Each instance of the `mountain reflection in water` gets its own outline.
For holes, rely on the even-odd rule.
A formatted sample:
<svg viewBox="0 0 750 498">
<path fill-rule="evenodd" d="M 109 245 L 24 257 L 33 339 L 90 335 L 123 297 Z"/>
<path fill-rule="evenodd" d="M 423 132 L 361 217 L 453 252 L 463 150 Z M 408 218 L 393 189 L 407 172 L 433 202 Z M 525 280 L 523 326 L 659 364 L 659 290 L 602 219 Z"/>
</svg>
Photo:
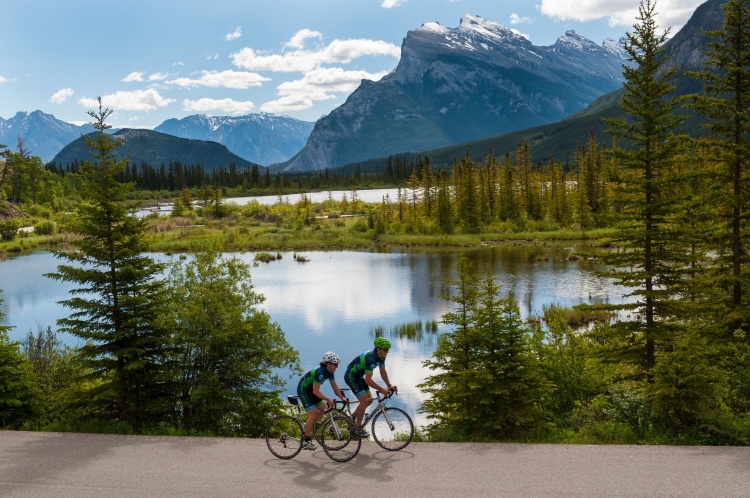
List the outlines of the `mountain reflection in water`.
<svg viewBox="0 0 750 498">
<path fill-rule="evenodd" d="M 264 308 L 283 329 L 290 344 L 299 351 L 303 369 L 308 370 L 316 366 L 326 351 L 336 351 L 346 364 L 358 354 L 371 348 L 376 329 L 380 326 L 393 345 L 386 364 L 391 381 L 399 386 L 400 395 L 395 402 L 414 414 L 422 403 L 422 394 L 416 387 L 430 372 L 421 365 L 435 351 L 436 337 L 445 327 L 440 321 L 443 314 L 451 310 L 452 305 L 440 297 L 450 291 L 444 279 L 455 278 L 454 265 L 459 254 L 465 254 L 480 273 L 491 272 L 502 286 L 501 294 L 510 292 L 518 300 L 522 318 L 541 314 L 543 306 L 554 304 L 566 306 L 597 301 L 623 302 L 623 291 L 595 274 L 596 263 L 582 259 L 571 261 L 568 257 L 578 249 L 574 243 L 535 244 L 521 243 L 477 248 L 442 251 L 423 249 L 406 250 L 305 252 L 306 263 L 295 261 L 292 253 L 282 253 L 282 259 L 252 267 L 251 274 L 255 291 L 265 296 Z M 61 262 L 48 252 L 38 251 L 31 254 L 10 258 L 0 263 L 1 310 L 6 314 L 2 325 L 15 326 L 9 333 L 12 340 L 21 340 L 29 332 L 50 326 L 55 329 L 56 320 L 69 312 L 57 302 L 69 297 L 72 285 L 45 278 L 43 274 L 54 271 Z M 297 377 L 281 371 L 287 383 L 287 393 L 296 390 Z M 255 252 L 229 253 L 252 265 Z M 177 257 L 156 253 L 151 256 L 158 261 L 180 261 Z M 77 345 L 77 338 L 60 334 L 59 338 L 66 344 Z M 425 324 L 437 323 L 436 333 L 426 330 Z M 418 321 L 424 328 L 419 332 L 415 326 Z M 336 378 L 344 386 L 342 372 Z"/>
</svg>

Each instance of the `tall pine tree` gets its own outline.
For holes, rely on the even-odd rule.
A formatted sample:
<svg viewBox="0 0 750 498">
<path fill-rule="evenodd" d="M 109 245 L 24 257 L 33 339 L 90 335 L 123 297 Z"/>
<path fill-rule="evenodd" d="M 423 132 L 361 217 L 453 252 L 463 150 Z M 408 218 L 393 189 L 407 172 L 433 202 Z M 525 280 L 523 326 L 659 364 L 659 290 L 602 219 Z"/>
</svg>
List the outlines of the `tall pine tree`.
<svg viewBox="0 0 750 498">
<path fill-rule="evenodd" d="M 750 233 L 747 226 L 750 209 L 750 86 L 750 3 L 746 0 L 729 0 L 721 6 L 724 12 L 724 22 L 722 28 L 707 34 L 717 39 L 709 43 L 710 49 L 706 53 L 707 57 L 706 70 L 691 74 L 701 79 L 705 86 L 705 95 L 696 95 L 693 108 L 710 119 L 707 128 L 712 132 L 706 140 L 720 152 L 721 166 L 717 169 L 707 204 L 717 207 L 722 228 L 716 240 L 718 246 L 717 271 L 717 280 L 724 295 L 725 310 L 722 317 L 726 338 L 732 337 L 735 330 L 741 327 L 750 333 L 750 316 L 748 294 L 750 283 L 748 248 Z"/>
<path fill-rule="evenodd" d="M 622 250 L 610 253 L 606 260 L 613 268 L 608 274 L 616 283 L 630 288 L 633 300 L 623 307 L 631 312 L 632 319 L 619 321 L 615 328 L 627 336 L 625 358 L 639 365 L 650 380 L 656 361 L 658 347 L 670 343 L 670 319 L 673 314 L 670 284 L 675 274 L 675 227 L 672 219 L 674 206 L 669 185 L 674 180 L 671 168 L 677 145 L 672 132 L 682 120 L 672 110 L 682 99 L 671 94 L 675 88 L 668 79 L 679 69 L 666 67 L 663 46 L 669 32 L 657 34 L 655 4 L 650 0 L 640 2 L 637 22 L 626 36 L 625 49 L 633 65 L 624 65 L 624 93 L 619 104 L 626 117 L 605 120 L 610 126 L 607 131 L 617 139 L 612 153 L 619 163 L 614 179 L 619 220 L 616 241 Z"/>
<path fill-rule="evenodd" d="M 70 316 L 57 320 L 61 330 L 81 339 L 84 343 L 77 351 L 92 381 L 81 402 L 83 412 L 101 419 L 108 418 L 125 422 L 136 428 L 160 420 L 166 407 L 163 372 L 165 353 L 168 343 L 167 334 L 154 325 L 160 305 L 163 285 L 158 278 L 164 267 L 143 254 L 147 249 L 145 222 L 133 215 L 134 206 L 127 205 L 125 195 L 132 185 L 119 183 L 115 178 L 127 165 L 127 158 L 118 160 L 116 152 L 121 142 L 105 132 L 110 126 L 104 122 L 113 111 L 103 107 L 100 98 L 98 112 L 89 111 L 96 132 L 85 138 L 93 160 L 83 162 L 79 172 L 83 180 L 83 202 L 67 223 L 67 230 L 80 237 L 75 250 L 55 254 L 70 263 L 58 265 L 56 273 L 47 274 L 51 278 L 76 284 L 71 297 L 62 303 L 72 310 Z"/>
</svg>

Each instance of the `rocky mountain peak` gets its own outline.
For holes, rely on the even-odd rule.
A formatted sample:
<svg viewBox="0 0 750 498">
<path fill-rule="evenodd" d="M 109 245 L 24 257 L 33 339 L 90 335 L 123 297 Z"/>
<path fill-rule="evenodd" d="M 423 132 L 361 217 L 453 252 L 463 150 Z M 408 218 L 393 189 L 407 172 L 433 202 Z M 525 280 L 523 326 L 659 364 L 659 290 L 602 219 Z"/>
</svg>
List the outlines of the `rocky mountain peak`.
<svg viewBox="0 0 750 498">
<path fill-rule="evenodd" d="M 286 164 L 287 171 L 304 171 L 333 167 L 399 152 L 426 150 L 554 122 L 582 109 L 599 96 L 622 86 L 622 60 L 619 53 L 608 50 L 570 30 L 551 47 L 536 46 L 515 31 L 476 15 L 465 14 L 456 28 L 447 28 L 435 22 L 426 23 L 416 30 L 409 31 L 403 42 L 400 62 L 394 71 L 377 82 L 364 82 L 349 97 L 345 103 L 318 121 L 302 151 Z"/>
</svg>

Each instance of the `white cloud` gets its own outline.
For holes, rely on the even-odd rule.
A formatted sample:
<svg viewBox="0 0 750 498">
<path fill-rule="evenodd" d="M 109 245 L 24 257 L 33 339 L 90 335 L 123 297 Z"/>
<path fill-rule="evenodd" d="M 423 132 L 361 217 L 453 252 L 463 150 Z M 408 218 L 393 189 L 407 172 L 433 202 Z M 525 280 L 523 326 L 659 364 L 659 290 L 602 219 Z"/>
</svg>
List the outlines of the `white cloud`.
<svg viewBox="0 0 750 498">
<path fill-rule="evenodd" d="M 383 0 L 380 7 L 388 9 L 390 8 L 397 7 L 407 2 L 409 0 Z"/>
<path fill-rule="evenodd" d="M 512 13 L 510 17 L 510 24 L 513 25 L 521 24 L 526 23 L 532 23 L 534 19 L 527 17 L 523 17 L 518 15 L 514 13 Z"/>
<path fill-rule="evenodd" d="M 231 56 L 235 65 L 249 70 L 283 72 L 303 72 L 311 70 L 322 64 L 333 63 L 348 63 L 361 56 L 374 55 L 388 55 L 398 58 L 400 54 L 400 47 L 380 40 L 357 39 L 348 40 L 334 40 L 326 48 L 316 51 L 297 50 L 280 54 L 266 54 L 256 51 L 251 48 L 245 48 Z"/>
<path fill-rule="evenodd" d="M 245 114 L 252 110 L 255 106 L 253 102 L 249 101 L 236 101 L 228 98 L 224 99 L 215 99 L 204 98 L 197 100 L 191 100 L 187 99 L 183 100 L 183 110 L 193 112 L 201 112 L 220 111 L 235 114 Z"/>
<path fill-rule="evenodd" d="M 64 88 L 59 90 L 53 94 L 50 98 L 50 102 L 54 104 L 60 104 L 64 102 L 69 98 L 73 96 L 74 92 L 72 88 Z"/>
<path fill-rule="evenodd" d="M 10 80 L 2 76 L 0 76 L 0 84 L 5 83 L 9 81 L 10 81 Z"/>
<path fill-rule="evenodd" d="M 225 39 L 227 41 L 232 41 L 237 39 L 241 37 L 242 35 L 241 27 L 237 27 L 233 32 L 226 34 Z"/>
<path fill-rule="evenodd" d="M 187 88 L 193 88 L 201 86 L 216 88 L 220 87 L 238 89 L 246 89 L 252 86 L 261 86 L 262 82 L 271 80 L 256 73 L 249 72 L 228 70 L 219 72 L 215 71 L 207 71 L 205 69 L 199 79 L 183 78 L 179 78 L 166 82 Z"/>
<path fill-rule="evenodd" d="M 262 105 L 260 109 L 262 112 L 275 113 L 281 113 L 293 111 L 297 111 L 307 109 L 313 106 L 313 99 L 306 95 L 289 95 L 276 100 L 267 102 Z M 333 98 L 333 96 L 328 96 L 328 98 Z"/>
<path fill-rule="evenodd" d="M 179 61 L 172 63 L 172 66 L 183 66 L 185 65 L 184 62 L 180 61 Z"/>
<path fill-rule="evenodd" d="M 631 0 L 541 0 L 540 12 L 550 17 L 562 20 L 588 21 L 607 18 L 609 26 L 631 26 L 635 23 L 638 12 L 638 2 Z M 684 25 L 698 6 L 706 0 L 660 0 L 656 5 L 656 19 L 661 32 L 672 25 L 672 35 Z"/>
<path fill-rule="evenodd" d="M 374 74 L 362 70 L 354 71 L 346 71 L 341 68 L 317 68 L 306 73 L 302 79 L 283 83 L 277 87 L 279 95 L 305 94 L 308 95 L 320 95 L 330 92 L 343 92 L 352 93 L 359 85 L 362 79 L 366 79 L 376 81 L 380 79 L 388 73 L 384 72 Z"/>
<path fill-rule="evenodd" d="M 311 38 L 322 39 L 322 33 L 308 29 L 302 29 L 295 34 L 289 41 L 284 44 L 285 47 L 295 48 L 298 49 L 302 49 L 306 40 Z"/>
<path fill-rule="evenodd" d="M 147 90 L 123 91 L 118 91 L 113 94 L 107 95 L 101 97 L 103 105 L 118 111 L 147 111 L 166 106 L 175 100 L 162 97 L 155 89 L 145 89 Z M 81 98 L 78 102 L 85 107 L 94 108 L 98 107 L 98 103 L 96 99 L 92 98 Z"/>
<path fill-rule="evenodd" d="M 168 73 L 163 72 L 159 73 L 154 73 L 147 77 L 146 79 L 144 71 L 136 71 L 132 72 L 121 80 L 124 82 L 142 82 L 147 80 L 150 81 L 160 81 L 165 79 L 168 77 Z"/>
<path fill-rule="evenodd" d="M 514 28 L 512 28 L 509 30 L 517 35 L 521 36 L 529 40 L 531 39 L 529 34 L 528 33 L 524 33 Z"/>
<path fill-rule="evenodd" d="M 135 71 L 133 72 L 132 72 L 124 78 L 121 80 L 124 82 L 140 82 L 144 81 L 144 72 L 139 72 Z"/>
<path fill-rule="evenodd" d="M 315 101 L 328 100 L 335 98 L 334 92 L 343 92 L 350 93 L 356 89 L 363 79 L 378 80 L 387 74 L 387 72 L 375 73 L 369 73 L 365 71 L 346 71 L 341 68 L 319 68 L 306 72 L 302 79 L 283 83 L 277 87 L 277 92 L 282 98 L 264 103 L 261 107 L 261 111 L 274 113 L 303 110 L 312 107 Z"/>
</svg>

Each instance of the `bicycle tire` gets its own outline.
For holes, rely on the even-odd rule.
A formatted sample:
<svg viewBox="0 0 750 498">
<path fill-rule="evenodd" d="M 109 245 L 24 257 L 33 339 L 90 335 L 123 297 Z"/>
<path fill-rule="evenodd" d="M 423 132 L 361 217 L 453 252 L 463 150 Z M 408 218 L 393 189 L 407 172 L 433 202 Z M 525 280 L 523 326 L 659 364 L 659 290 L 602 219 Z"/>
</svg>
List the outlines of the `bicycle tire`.
<svg viewBox="0 0 750 498">
<path fill-rule="evenodd" d="M 321 446 L 323 443 L 322 432 L 324 424 L 331 419 L 326 414 L 315 422 L 314 421 L 312 432 L 312 436 Z"/>
<path fill-rule="evenodd" d="M 357 427 L 348 417 L 340 416 L 334 416 L 333 419 L 329 419 L 324 423 L 320 432 L 321 441 L 321 445 L 328 456 L 335 461 L 344 462 L 351 460 L 357 455 L 361 447 L 361 440 L 358 434 Z"/>
<path fill-rule="evenodd" d="M 412 420 L 406 412 L 398 408 L 392 407 L 385 407 L 384 409 L 388 418 L 393 425 L 392 429 L 382 411 L 377 413 L 372 421 L 371 430 L 372 436 L 378 445 L 384 449 L 390 451 L 397 451 L 406 447 L 412 441 L 414 434 L 414 426 Z"/>
<path fill-rule="evenodd" d="M 301 424 L 296 418 L 289 415 L 280 415 L 271 420 L 268 425 L 266 431 L 266 444 L 273 455 L 281 459 L 289 459 L 293 458 L 299 454 L 302 448 L 303 429 Z"/>
</svg>

